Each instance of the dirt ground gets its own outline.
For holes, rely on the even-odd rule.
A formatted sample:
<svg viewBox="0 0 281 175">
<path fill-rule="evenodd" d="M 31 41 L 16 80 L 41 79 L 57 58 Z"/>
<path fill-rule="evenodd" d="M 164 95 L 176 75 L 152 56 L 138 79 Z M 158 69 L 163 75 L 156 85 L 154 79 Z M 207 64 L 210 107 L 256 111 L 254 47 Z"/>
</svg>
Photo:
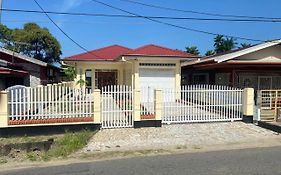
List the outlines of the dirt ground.
<svg viewBox="0 0 281 175">
<path fill-rule="evenodd" d="M 211 123 L 189 124 L 184 124 L 164 125 L 160 128 L 145 128 L 135 129 L 131 128 L 111 129 L 105 129 L 100 131 L 93 137 L 88 145 L 82 152 L 97 152 L 127 150 L 156 149 L 188 147 L 198 147 L 216 145 L 230 144 L 251 142 L 255 142 L 259 140 L 278 138 L 281 140 L 281 135 L 272 131 L 264 129 L 253 124 L 248 124 L 241 122 L 226 122 L 224 123 Z"/>
</svg>

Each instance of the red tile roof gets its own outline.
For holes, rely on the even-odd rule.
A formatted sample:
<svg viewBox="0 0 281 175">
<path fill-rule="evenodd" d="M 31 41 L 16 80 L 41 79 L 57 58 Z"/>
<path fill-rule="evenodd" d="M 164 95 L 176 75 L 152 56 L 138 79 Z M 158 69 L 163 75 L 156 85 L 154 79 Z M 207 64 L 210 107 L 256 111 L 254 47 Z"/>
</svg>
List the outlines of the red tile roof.
<svg viewBox="0 0 281 175">
<path fill-rule="evenodd" d="M 173 57 L 195 57 L 193 56 L 195 55 L 191 54 L 178 50 L 172 49 L 164 47 L 151 44 L 150 45 L 146 45 L 133 50 L 130 52 L 123 55 L 134 56 L 156 56 Z"/>
<path fill-rule="evenodd" d="M 140 47 L 136 49 L 132 49 L 118 45 L 114 45 L 98 49 L 88 52 L 83 53 L 65 58 L 64 60 L 67 61 L 91 61 L 98 60 L 107 61 L 111 61 L 115 60 L 122 55 L 129 56 L 154 56 L 175 57 L 180 57 L 189 58 L 196 57 L 195 55 L 191 54 L 181 51 L 173 49 L 163 47 L 150 44 L 152 45 L 147 45 Z"/>
<path fill-rule="evenodd" d="M 127 53 L 132 50 L 132 49 L 118 45 L 112 45 L 110 46 L 98 49 L 83 53 L 71 56 L 64 59 L 64 60 L 69 61 L 88 61 L 97 60 L 112 61 L 119 57 L 121 55 Z"/>
</svg>

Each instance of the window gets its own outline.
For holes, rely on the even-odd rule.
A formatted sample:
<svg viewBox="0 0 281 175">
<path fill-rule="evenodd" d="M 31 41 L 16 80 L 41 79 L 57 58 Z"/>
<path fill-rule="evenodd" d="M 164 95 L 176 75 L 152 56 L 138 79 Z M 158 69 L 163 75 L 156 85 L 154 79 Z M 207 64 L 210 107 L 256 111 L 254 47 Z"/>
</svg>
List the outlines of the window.
<svg viewBox="0 0 281 175">
<path fill-rule="evenodd" d="M 86 83 L 85 81 L 86 85 L 86 89 L 92 89 L 92 70 L 88 69 L 85 71 L 85 77 Z"/>
<path fill-rule="evenodd" d="M 216 73 L 215 77 L 216 83 L 216 85 L 228 85 L 226 86 L 230 85 L 230 73 Z"/>
<path fill-rule="evenodd" d="M 193 84 L 208 84 L 209 80 L 208 74 L 206 73 L 199 73 L 197 74 L 193 74 L 192 78 L 193 82 Z"/>
</svg>

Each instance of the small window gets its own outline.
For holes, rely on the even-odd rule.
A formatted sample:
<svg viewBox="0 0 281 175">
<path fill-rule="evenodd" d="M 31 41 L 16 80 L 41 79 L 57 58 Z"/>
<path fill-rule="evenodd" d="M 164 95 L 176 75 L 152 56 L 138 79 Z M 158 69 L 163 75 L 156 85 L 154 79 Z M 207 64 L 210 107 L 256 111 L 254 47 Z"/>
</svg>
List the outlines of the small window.
<svg viewBox="0 0 281 175">
<path fill-rule="evenodd" d="M 209 81 L 208 74 L 201 73 L 203 74 L 194 74 L 192 78 L 193 80 L 193 84 L 208 84 Z"/>
<path fill-rule="evenodd" d="M 86 83 L 85 81 L 86 87 L 86 89 L 92 89 L 92 70 L 88 69 L 85 71 L 85 77 Z"/>
</svg>

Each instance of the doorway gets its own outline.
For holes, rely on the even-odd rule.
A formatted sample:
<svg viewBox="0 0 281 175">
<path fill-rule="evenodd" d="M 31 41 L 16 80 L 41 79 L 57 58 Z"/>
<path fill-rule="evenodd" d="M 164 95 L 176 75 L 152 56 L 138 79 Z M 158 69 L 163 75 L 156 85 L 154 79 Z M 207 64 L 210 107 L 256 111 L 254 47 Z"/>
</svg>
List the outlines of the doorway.
<svg viewBox="0 0 281 175">
<path fill-rule="evenodd" d="M 96 70 L 95 73 L 95 88 L 100 89 L 102 89 L 102 87 L 107 86 L 113 85 L 117 85 L 117 70 Z"/>
</svg>

